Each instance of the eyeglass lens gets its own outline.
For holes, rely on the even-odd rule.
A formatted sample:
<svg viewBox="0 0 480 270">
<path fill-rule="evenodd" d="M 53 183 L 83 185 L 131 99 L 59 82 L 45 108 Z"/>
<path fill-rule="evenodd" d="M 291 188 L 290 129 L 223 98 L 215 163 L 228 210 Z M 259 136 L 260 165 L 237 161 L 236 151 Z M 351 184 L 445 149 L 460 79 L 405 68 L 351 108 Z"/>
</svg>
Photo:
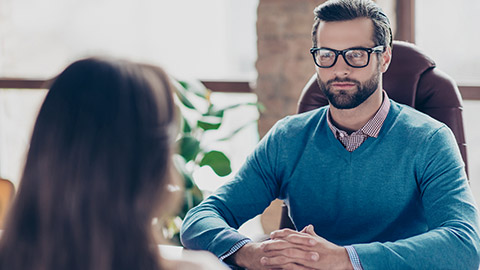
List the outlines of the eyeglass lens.
<svg viewBox="0 0 480 270">
<path fill-rule="evenodd" d="M 344 56 L 345 61 L 349 64 L 353 66 L 357 66 L 359 67 L 367 65 L 369 59 L 369 55 L 367 51 L 363 50 L 354 49 L 352 50 L 345 51 Z M 333 65 L 335 61 L 337 56 L 334 51 L 327 49 L 320 49 L 315 52 L 315 56 L 317 63 L 321 66 L 329 66 Z"/>
</svg>

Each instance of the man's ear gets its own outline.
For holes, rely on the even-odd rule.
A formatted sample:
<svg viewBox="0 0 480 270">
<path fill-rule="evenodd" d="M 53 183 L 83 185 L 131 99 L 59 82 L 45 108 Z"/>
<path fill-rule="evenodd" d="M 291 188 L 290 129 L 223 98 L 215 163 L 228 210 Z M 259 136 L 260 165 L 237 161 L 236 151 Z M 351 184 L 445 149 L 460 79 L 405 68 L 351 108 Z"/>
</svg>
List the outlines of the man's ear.
<svg viewBox="0 0 480 270">
<path fill-rule="evenodd" d="M 387 71 L 391 61 L 392 56 L 392 52 L 391 47 L 387 46 L 385 50 L 386 51 L 381 54 L 382 63 L 381 61 L 381 72 L 384 73 Z"/>
</svg>

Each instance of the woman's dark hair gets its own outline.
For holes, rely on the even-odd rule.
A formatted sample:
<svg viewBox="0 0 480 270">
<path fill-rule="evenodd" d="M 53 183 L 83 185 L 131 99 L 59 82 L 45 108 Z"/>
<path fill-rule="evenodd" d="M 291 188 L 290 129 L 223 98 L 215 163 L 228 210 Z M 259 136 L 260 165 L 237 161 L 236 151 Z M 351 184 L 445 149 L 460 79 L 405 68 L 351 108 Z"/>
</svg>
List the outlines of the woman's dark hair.
<svg viewBox="0 0 480 270">
<path fill-rule="evenodd" d="M 175 134 L 175 112 L 169 78 L 160 68 L 118 60 L 90 58 L 73 63 L 55 79 L 40 110 L 33 132 L 22 179 L 0 243 L 0 269 L 39 269 L 44 270 L 67 269 L 103 269 L 161 269 L 156 240 L 152 231 L 152 218 L 158 214 L 160 204 L 171 198 L 165 187 L 174 183 L 169 176 L 172 139 Z"/>
<path fill-rule="evenodd" d="M 374 28 L 374 32 L 372 38 L 376 46 L 380 45 L 392 47 L 392 32 L 388 18 L 379 6 L 374 2 L 370 0 L 330 0 L 316 7 L 314 11 L 315 18 L 312 31 L 313 48 L 317 46 L 317 33 L 319 25 L 321 21 L 328 22 L 352 20 L 358 18 L 368 18 L 372 20 Z"/>
</svg>

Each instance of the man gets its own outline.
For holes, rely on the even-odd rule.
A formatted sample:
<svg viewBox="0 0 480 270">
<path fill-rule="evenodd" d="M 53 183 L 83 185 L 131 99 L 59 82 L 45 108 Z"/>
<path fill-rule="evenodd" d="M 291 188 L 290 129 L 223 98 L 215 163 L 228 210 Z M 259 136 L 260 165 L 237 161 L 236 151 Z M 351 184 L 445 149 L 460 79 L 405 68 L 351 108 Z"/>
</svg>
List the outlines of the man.
<svg viewBox="0 0 480 270">
<path fill-rule="evenodd" d="M 314 47 L 311 51 L 314 57 L 319 85 L 329 100 L 329 105 L 310 112 L 288 117 L 278 122 L 261 141 L 234 179 L 188 213 L 182 228 L 182 241 L 187 248 L 209 250 L 224 260 L 249 269 L 478 269 L 480 248 L 478 214 L 466 177 L 464 166 L 452 133 L 445 125 L 413 109 L 390 100 L 382 88 L 382 73 L 386 71 L 391 59 L 391 32 L 388 19 L 374 2 L 365 0 L 339 0 L 325 2 L 314 10 L 316 16 L 312 34 Z M 283 199 L 289 207 L 291 217 L 299 231 L 285 229 L 273 232 L 267 242 L 255 243 L 234 230 L 247 220 L 262 212 L 274 198 Z"/>
</svg>

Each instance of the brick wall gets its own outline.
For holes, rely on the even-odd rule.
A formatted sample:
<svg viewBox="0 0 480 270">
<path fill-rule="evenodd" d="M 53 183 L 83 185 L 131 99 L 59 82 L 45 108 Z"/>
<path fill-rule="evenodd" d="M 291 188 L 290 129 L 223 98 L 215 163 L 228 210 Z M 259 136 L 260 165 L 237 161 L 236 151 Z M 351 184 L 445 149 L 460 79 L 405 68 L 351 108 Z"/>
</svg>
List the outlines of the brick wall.
<svg viewBox="0 0 480 270">
<path fill-rule="evenodd" d="M 314 66 L 309 50 L 312 46 L 311 39 L 311 30 L 313 22 L 313 9 L 326 0 L 259 0 L 257 23 L 257 46 L 258 56 L 256 64 L 258 75 L 255 90 L 259 100 L 265 105 L 266 110 L 261 115 L 259 121 L 259 133 L 261 137 L 271 128 L 274 123 L 285 116 L 296 112 L 297 101 L 300 95 L 302 88 L 315 71 Z M 384 10 L 391 19 L 392 24 L 395 24 L 395 0 L 377 0 L 377 2 Z"/>
<path fill-rule="evenodd" d="M 258 128 L 261 138 L 272 127 L 274 123 L 285 116 L 296 112 L 296 107 L 302 88 L 315 71 L 314 64 L 309 51 L 312 45 L 311 38 L 311 30 L 313 22 L 313 9 L 318 5 L 324 2 L 324 0 L 259 0 L 257 23 L 257 46 L 258 56 L 256 64 L 258 75 L 255 91 L 260 102 L 264 104 L 266 110 L 260 115 Z M 261 222 L 264 232 L 268 234 L 279 227 L 281 201 L 275 200 L 270 207 L 265 210 L 261 217 Z"/>
<path fill-rule="evenodd" d="M 259 101 L 263 103 L 266 109 L 259 119 L 259 132 L 262 137 L 272 126 L 278 120 L 285 116 L 296 112 L 296 104 L 302 89 L 305 84 L 315 71 L 309 50 L 312 46 L 311 39 L 311 30 L 313 22 L 313 9 L 318 5 L 324 2 L 323 0 L 260 0 L 258 8 L 257 29 L 257 42 L 258 58 L 256 64 L 258 75 L 255 92 L 258 96 Z"/>
</svg>

